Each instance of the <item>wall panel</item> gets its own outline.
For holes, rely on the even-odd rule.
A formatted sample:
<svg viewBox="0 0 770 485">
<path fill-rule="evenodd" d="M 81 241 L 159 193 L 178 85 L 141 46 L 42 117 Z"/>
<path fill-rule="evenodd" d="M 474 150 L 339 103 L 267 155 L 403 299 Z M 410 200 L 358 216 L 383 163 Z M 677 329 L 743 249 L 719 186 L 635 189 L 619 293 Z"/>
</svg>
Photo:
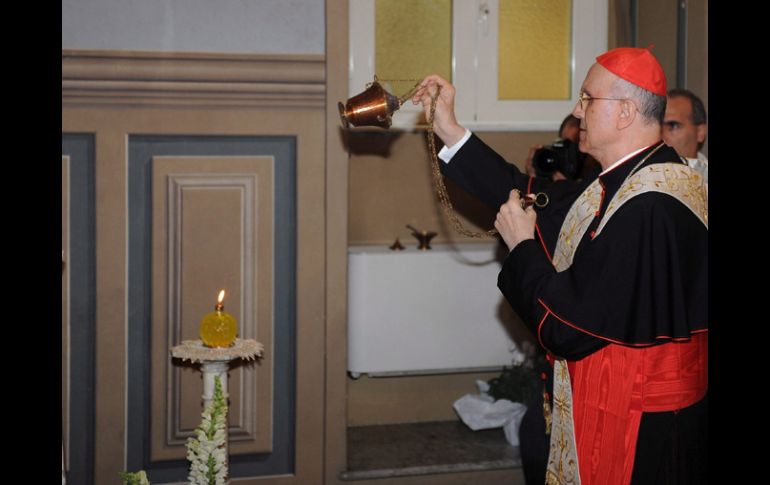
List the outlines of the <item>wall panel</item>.
<svg viewBox="0 0 770 485">
<path fill-rule="evenodd" d="M 202 384 L 199 372 L 190 366 L 170 365 L 166 356 L 168 347 L 185 340 L 198 338 L 198 324 L 203 315 L 212 311 L 220 287 L 226 289 L 225 310 L 234 315 L 239 325 L 239 337 L 256 339 L 268 348 L 272 348 L 273 248 L 273 157 L 179 157 L 161 156 L 153 158 L 153 260 L 153 341 L 156 345 L 152 359 L 168 372 L 153 374 L 155 391 L 167 397 L 153 400 L 153 414 L 166 412 L 167 429 L 153 428 L 152 459 L 184 459 L 186 455 L 184 444 L 201 419 L 198 407 L 181 405 L 201 400 Z M 265 359 L 261 364 L 239 365 L 230 374 L 228 388 L 230 399 L 230 454 L 262 453 L 271 451 L 272 360 Z M 153 416 L 152 422 L 160 421 L 163 416 Z"/>
<path fill-rule="evenodd" d="M 62 274 L 62 387 L 63 441 L 68 475 L 74 481 L 87 483 L 94 479 L 95 430 L 96 372 L 96 293 L 95 243 L 96 215 L 95 174 L 95 137 L 90 133 L 70 133 L 62 133 L 62 244 L 64 267 Z"/>
<path fill-rule="evenodd" d="M 93 448 L 79 446 L 93 476 L 76 483 L 112 483 L 120 470 L 147 469 L 152 483 L 177 483 L 186 481 L 185 437 L 200 420 L 200 371 L 172 360 L 168 348 L 182 339 L 195 338 L 202 314 L 212 310 L 219 288 L 229 291 L 224 307 L 238 318 L 242 336 L 266 343 L 265 357 L 260 363 L 237 365 L 230 370 L 231 475 L 242 483 L 315 484 L 323 471 L 325 244 L 326 225 L 324 143 L 324 62 L 321 56 L 177 55 L 173 53 L 62 52 L 62 127 L 66 133 L 93 133 L 95 209 L 95 271 L 99 285 L 94 284 L 97 315 L 89 335 L 94 340 L 94 392 L 84 395 L 92 409 Z M 190 87 L 218 83 L 215 93 Z M 73 415 L 73 400 L 62 411 Z M 132 67 L 142 67 L 144 74 L 138 77 Z M 180 86 L 173 78 L 185 78 Z"/>
</svg>

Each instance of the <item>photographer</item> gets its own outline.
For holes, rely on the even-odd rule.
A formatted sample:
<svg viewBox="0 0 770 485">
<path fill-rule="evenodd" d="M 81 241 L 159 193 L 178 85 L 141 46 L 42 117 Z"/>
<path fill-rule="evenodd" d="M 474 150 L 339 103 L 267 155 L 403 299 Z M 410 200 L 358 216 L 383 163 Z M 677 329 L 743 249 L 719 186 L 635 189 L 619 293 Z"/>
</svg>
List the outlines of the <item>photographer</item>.
<svg viewBox="0 0 770 485">
<path fill-rule="evenodd" d="M 580 120 L 570 113 L 562 122 L 559 129 L 559 140 L 549 147 L 545 147 L 541 144 L 532 145 L 525 162 L 525 168 L 528 175 L 534 177 L 550 177 L 552 181 L 582 179 L 588 177 L 594 179 L 599 172 L 598 165 L 593 158 L 578 150 Z"/>
</svg>

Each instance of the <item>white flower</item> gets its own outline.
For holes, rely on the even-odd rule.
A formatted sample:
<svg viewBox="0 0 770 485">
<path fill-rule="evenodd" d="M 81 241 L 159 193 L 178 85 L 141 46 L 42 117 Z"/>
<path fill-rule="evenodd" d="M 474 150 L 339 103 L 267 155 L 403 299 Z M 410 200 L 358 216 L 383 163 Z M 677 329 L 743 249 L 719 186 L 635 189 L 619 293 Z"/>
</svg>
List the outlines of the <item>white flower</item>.
<svg viewBox="0 0 770 485">
<path fill-rule="evenodd" d="M 189 438 L 187 444 L 188 451 L 187 458 L 191 463 L 188 478 L 191 485 L 212 485 L 225 484 L 228 473 L 226 447 L 226 417 L 228 409 L 221 387 L 220 378 L 215 376 L 215 386 L 214 399 L 202 414 L 201 424 L 195 431 L 196 438 Z"/>
</svg>

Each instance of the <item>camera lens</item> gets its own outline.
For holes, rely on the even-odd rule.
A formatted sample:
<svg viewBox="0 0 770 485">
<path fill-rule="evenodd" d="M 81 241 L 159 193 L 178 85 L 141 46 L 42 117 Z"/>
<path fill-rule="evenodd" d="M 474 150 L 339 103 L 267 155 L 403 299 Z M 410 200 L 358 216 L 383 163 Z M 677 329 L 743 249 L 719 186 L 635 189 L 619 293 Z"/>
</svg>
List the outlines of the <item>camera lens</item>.
<svg viewBox="0 0 770 485">
<path fill-rule="evenodd" d="M 559 171 L 566 177 L 570 179 L 575 179 L 579 174 L 582 167 L 585 156 L 578 148 L 578 145 L 567 139 L 558 139 L 550 146 L 539 149 L 533 155 L 532 163 L 537 176 L 544 177 L 550 177 L 554 172 Z"/>
<path fill-rule="evenodd" d="M 540 148 L 533 155 L 533 165 L 538 176 L 549 176 L 559 169 L 560 163 L 559 158 L 559 154 L 551 148 Z"/>
</svg>

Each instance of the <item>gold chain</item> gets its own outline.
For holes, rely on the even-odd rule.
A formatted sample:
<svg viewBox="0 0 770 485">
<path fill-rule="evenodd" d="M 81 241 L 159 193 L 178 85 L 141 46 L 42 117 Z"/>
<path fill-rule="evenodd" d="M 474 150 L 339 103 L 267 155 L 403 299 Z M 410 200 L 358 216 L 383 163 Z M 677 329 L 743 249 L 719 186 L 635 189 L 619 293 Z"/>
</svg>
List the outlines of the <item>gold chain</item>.
<svg viewBox="0 0 770 485">
<path fill-rule="evenodd" d="M 403 83 L 404 82 L 408 82 L 421 83 L 422 79 L 381 79 L 377 78 L 376 73 L 374 78 L 381 82 L 386 82 L 390 83 L 399 82 Z"/>
<path fill-rule="evenodd" d="M 635 173 L 638 168 L 663 146 L 662 141 L 660 144 L 641 160 L 637 163 L 627 175 L 624 180 L 621 186 Z"/>
<path fill-rule="evenodd" d="M 434 183 L 439 198 L 441 202 L 447 217 L 450 221 L 457 232 L 463 235 L 474 238 L 493 237 L 499 232 L 495 229 L 491 229 L 484 232 L 476 232 L 466 229 L 455 213 L 450 199 L 445 186 L 441 172 L 434 140 L 433 125 L 436 107 L 439 94 L 442 86 L 437 86 L 437 91 L 431 98 L 430 114 L 428 120 L 428 141 L 432 164 L 432 171 Z"/>
</svg>

